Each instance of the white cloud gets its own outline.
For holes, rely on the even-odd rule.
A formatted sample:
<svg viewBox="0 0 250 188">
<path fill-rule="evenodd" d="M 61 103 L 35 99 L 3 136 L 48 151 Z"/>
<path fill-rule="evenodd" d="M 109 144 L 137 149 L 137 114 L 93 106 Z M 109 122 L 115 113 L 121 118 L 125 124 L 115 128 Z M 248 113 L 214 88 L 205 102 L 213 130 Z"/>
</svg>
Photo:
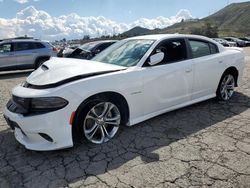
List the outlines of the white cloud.
<svg viewBox="0 0 250 188">
<path fill-rule="evenodd" d="M 22 4 L 30 2 L 31 0 L 13 0 L 16 2 Z M 34 2 L 41 1 L 39 0 L 33 0 Z M 0 0 L 0 1 L 4 1 L 2 0 Z"/>
<path fill-rule="evenodd" d="M 94 17 L 82 17 L 74 13 L 67 15 L 63 15 L 59 17 L 53 17 L 46 12 L 41 10 L 36 10 L 33 6 L 29 6 L 16 14 L 16 18 L 6 19 L 0 18 L 0 38 L 4 38 L 17 36 L 24 35 L 32 36 L 48 40 L 52 40 L 65 38 L 70 39 L 77 38 L 81 38 L 85 35 L 90 35 L 91 37 L 105 35 L 111 35 L 115 33 L 121 33 L 136 26 L 139 26 L 151 29 L 158 28 L 164 28 L 173 24 L 179 22 L 183 19 L 189 19 L 193 17 L 188 10 L 180 10 L 176 16 L 169 17 L 169 18 L 161 16 L 154 19 L 141 18 L 133 22 L 128 24 L 122 23 L 118 23 L 112 20 L 106 18 L 102 16 Z M 21 1 L 27 1 L 25 0 L 18 0 Z"/>
<path fill-rule="evenodd" d="M 28 0 L 14 0 L 18 3 L 23 4 L 28 2 Z"/>
</svg>

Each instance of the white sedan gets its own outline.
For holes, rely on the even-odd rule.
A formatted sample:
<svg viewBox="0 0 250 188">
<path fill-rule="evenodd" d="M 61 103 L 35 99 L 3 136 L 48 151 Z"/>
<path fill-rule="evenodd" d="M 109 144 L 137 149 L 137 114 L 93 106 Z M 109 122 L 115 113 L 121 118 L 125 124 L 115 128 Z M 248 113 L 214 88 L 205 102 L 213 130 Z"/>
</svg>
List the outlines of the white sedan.
<svg viewBox="0 0 250 188">
<path fill-rule="evenodd" d="M 242 50 L 237 48 L 226 48 L 211 39 L 201 36 L 173 34 L 175 35 L 152 35 L 129 38 L 116 43 L 108 48 L 91 60 L 62 59 L 52 58 L 31 74 L 26 81 L 13 89 L 11 98 L 6 106 L 4 114 L 6 121 L 14 131 L 16 139 L 28 149 L 35 150 L 51 150 L 69 147 L 73 146 L 73 140 L 86 139 L 91 143 L 101 144 L 110 140 L 116 135 L 120 125 L 131 126 L 163 113 L 215 97 L 221 100 L 228 101 L 232 96 L 235 88 L 240 83 L 244 66 L 244 56 Z"/>
</svg>

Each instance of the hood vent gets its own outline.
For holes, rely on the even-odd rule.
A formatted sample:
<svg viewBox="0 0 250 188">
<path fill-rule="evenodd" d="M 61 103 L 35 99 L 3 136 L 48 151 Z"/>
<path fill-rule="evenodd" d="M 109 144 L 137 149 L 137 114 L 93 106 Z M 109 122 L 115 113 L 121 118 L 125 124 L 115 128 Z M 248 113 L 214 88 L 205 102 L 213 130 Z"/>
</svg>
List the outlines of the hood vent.
<svg viewBox="0 0 250 188">
<path fill-rule="evenodd" d="M 41 65 L 41 69 L 45 71 L 49 69 L 46 65 L 42 64 L 44 65 Z"/>
</svg>

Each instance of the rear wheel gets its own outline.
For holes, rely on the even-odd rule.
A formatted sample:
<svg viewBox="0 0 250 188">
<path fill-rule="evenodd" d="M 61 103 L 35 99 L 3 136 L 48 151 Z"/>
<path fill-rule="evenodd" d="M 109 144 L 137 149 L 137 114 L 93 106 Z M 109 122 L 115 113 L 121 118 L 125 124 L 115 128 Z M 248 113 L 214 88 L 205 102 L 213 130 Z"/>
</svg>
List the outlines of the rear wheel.
<svg viewBox="0 0 250 188">
<path fill-rule="evenodd" d="M 80 112 L 78 122 L 78 128 L 80 128 L 80 132 L 79 133 L 83 135 L 79 137 L 83 137 L 88 141 L 97 144 L 101 144 L 107 142 L 115 136 L 119 129 L 119 127 L 121 123 L 121 118 L 122 114 L 121 111 L 118 106 L 119 106 L 116 102 L 109 100 L 103 100 L 99 99 L 97 100 L 91 101 L 88 105 L 84 107 L 84 109 Z"/>
<path fill-rule="evenodd" d="M 235 85 L 235 79 L 233 75 L 229 73 L 224 73 L 222 77 L 219 84 L 217 91 L 217 98 L 220 100 L 226 101 L 230 99 L 234 93 Z"/>
</svg>

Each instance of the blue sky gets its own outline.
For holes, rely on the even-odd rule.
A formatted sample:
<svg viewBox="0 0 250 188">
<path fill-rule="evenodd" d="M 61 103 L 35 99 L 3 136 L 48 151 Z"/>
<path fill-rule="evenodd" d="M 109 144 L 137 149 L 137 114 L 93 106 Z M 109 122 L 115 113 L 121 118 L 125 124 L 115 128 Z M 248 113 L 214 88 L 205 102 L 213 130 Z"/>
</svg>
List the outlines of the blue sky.
<svg viewBox="0 0 250 188">
<path fill-rule="evenodd" d="M 127 23 L 133 21 L 142 17 L 147 18 L 154 18 L 158 16 L 162 16 L 167 17 L 174 16 L 181 9 L 188 9 L 194 17 L 198 17 L 199 18 L 204 17 L 222 8 L 228 4 L 226 3 L 241 2 L 245 2 L 241 0 L 172 0 L 90 0 L 92 1 L 86 0 L 26 0 L 30 2 L 24 3 L 20 3 L 16 2 L 17 0 L 0 0 L 0 18 L 11 18 L 15 17 L 16 13 L 28 6 L 32 5 L 39 10 L 43 10 L 47 12 L 52 16 L 56 17 L 62 15 L 66 15 L 72 13 L 76 13 L 82 17 L 89 16 L 103 16 L 118 22 L 122 22 Z M 20 1 L 25 1 L 25 0 L 18 0 Z"/>
<path fill-rule="evenodd" d="M 0 39 L 26 35 L 41 39 L 50 40 L 59 40 L 63 38 L 72 39 L 83 38 L 83 36 L 88 35 L 91 37 L 98 37 L 104 35 L 112 35 L 122 33 L 134 27 L 138 26 L 150 29 L 160 28 L 164 28 L 184 20 L 195 18 L 202 18 L 217 11 L 231 3 L 244 2 L 243 0 L 0 0 Z"/>
</svg>

